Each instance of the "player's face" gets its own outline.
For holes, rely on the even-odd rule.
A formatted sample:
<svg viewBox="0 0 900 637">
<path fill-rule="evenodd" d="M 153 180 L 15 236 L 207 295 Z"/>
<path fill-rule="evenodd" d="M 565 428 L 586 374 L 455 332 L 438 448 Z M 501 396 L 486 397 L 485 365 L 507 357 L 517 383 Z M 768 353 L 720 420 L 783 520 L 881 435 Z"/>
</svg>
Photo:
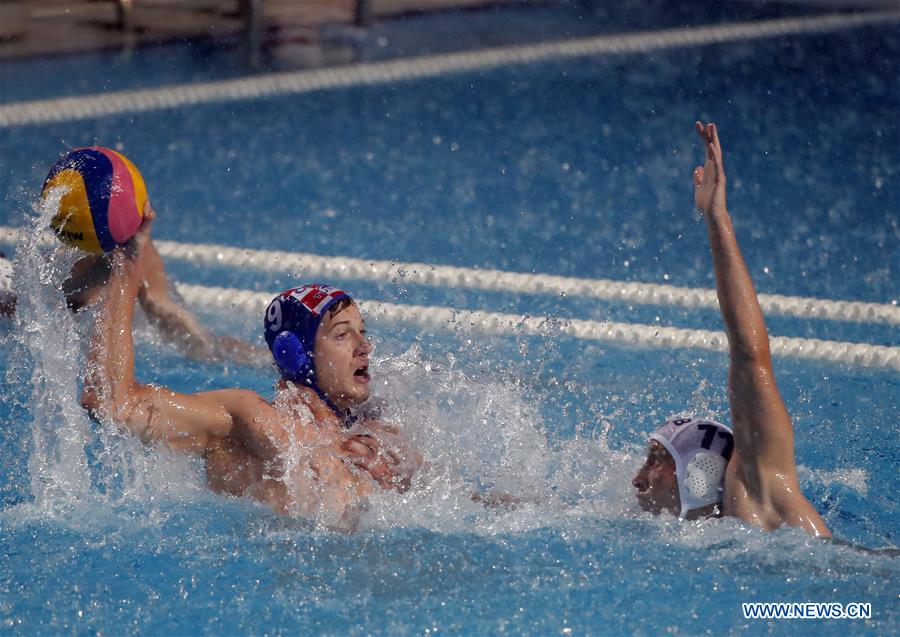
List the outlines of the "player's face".
<svg viewBox="0 0 900 637">
<path fill-rule="evenodd" d="M 372 346 L 366 335 L 365 323 L 356 305 L 353 303 L 333 316 L 326 315 L 317 330 L 314 349 L 316 378 L 320 389 L 338 408 L 347 409 L 365 402 L 369 396 L 369 355 L 372 351 Z"/>
<path fill-rule="evenodd" d="M 637 489 L 636 496 L 639 504 L 644 510 L 657 514 L 667 510 L 674 515 L 678 515 L 680 511 L 680 504 L 676 473 L 676 466 L 673 458 L 663 445 L 653 439 L 649 444 L 647 459 L 632 480 L 633 486 Z"/>
</svg>

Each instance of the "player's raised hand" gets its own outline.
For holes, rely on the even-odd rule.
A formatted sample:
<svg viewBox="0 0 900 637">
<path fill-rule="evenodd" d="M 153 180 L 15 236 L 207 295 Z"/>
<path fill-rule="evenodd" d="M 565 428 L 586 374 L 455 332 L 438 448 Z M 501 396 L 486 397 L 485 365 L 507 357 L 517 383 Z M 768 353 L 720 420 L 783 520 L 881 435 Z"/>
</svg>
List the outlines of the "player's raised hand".
<svg viewBox="0 0 900 637">
<path fill-rule="evenodd" d="M 704 144 L 706 155 L 704 166 L 699 166 L 694 169 L 695 203 L 698 210 L 703 214 L 711 214 L 717 209 L 726 210 L 726 180 L 722 156 L 722 152 L 715 124 L 711 123 L 703 124 L 696 122 L 695 126 Z"/>
</svg>

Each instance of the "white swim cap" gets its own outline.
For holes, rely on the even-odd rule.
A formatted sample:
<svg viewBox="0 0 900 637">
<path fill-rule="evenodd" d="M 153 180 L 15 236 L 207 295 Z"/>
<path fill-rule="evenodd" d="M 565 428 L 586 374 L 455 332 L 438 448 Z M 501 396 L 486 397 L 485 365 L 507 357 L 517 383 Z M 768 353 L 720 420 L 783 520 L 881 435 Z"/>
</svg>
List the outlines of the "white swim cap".
<svg viewBox="0 0 900 637">
<path fill-rule="evenodd" d="M 723 494 L 725 469 L 733 451 L 733 434 L 730 428 L 715 421 L 703 419 L 681 418 L 667 421 L 649 436 L 664 446 L 675 460 L 677 481 L 681 506 L 680 517 L 684 518 L 691 510 L 720 502 Z"/>
</svg>

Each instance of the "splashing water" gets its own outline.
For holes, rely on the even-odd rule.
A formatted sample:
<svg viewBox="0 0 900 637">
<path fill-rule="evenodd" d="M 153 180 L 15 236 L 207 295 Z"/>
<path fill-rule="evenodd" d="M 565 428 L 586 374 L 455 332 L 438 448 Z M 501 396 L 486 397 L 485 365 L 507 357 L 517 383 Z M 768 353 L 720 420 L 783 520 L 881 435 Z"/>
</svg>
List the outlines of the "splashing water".
<svg viewBox="0 0 900 637">
<path fill-rule="evenodd" d="M 13 280 L 17 298 L 14 328 L 9 340 L 17 350 L 11 360 L 16 361 L 7 372 L 10 379 L 24 387 L 23 379 L 30 377 L 26 407 L 31 419 L 31 448 L 28 459 L 31 494 L 38 511 L 51 516 L 72 512 L 72 508 L 133 501 L 148 503 L 157 494 L 174 495 L 197 491 L 199 484 L 190 459 L 175 453 L 146 448 L 137 440 L 111 426 L 92 426 L 90 419 L 80 404 L 80 383 L 84 346 L 88 340 L 88 321 L 82 321 L 68 310 L 62 284 L 71 273 L 72 264 L 84 254 L 62 246 L 48 247 L 42 236 L 59 207 L 65 188 L 54 188 L 37 204 L 28 220 L 31 230 L 16 248 Z"/>
<path fill-rule="evenodd" d="M 631 509 L 627 496 L 633 460 L 628 453 L 610 450 L 603 435 L 598 440 L 580 437 L 556 441 L 547 436 L 537 400 L 516 381 L 471 377 L 459 369 L 425 360 L 415 345 L 404 354 L 378 363 L 382 380 L 376 401 L 384 403 L 384 421 L 402 431 L 425 460 L 408 493 L 381 492 L 371 497 L 366 523 L 376 526 L 402 526 L 415 525 L 444 532 L 475 531 L 480 533 L 517 532 L 554 525 L 560 516 L 606 513 L 622 514 Z"/>
<path fill-rule="evenodd" d="M 559 525 L 560 520 L 580 516 L 592 519 L 644 517 L 635 506 L 629 482 L 643 451 L 642 444 L 615 450 L 606 443 L 610 422 L 589 438 L 578 432 L 571 438 L 548 435 L 554 426 L 543 421 L 540 405 L 550 397 L 488 367 L 476 372 L 458 367 L 451 355 L 446 364 L 432 361 L 415 345 L 405 353 L 380 360 L 374 407 L 380 410 L 385 424 L 398 428 L 425 460 L 408 493 L 378 491 L 372 495 L 360 525 L 374 528 L 419 526 L 441 532 L 514 533 Z M 32 362 L 29 407 L 32 418 L 32 452 L 29 458 L 32 494 L 39 508 L 51 512 L 85 501 L 113 505 L 128 501 L 153 510 L 152 503 L 205 491 L 195 458 L 143 445 L 132 436 L 111 426 L 92 426 L 79 403 L 80 347 L 87 339 L 84 330 L 67 309 L 60 287 L 78 253 L 64 248 L 42 251 L 37 237 L 54 213 L 62 193 L 52 192 L 31 221 L 34 232 L 15 253 L 16 288 L 21 291 L 15 340 Z M 309 450 L 299 449 L 287 459 L 284 474 L 286 484 L 301 481 Z M 694 412 L 711 412 L 710 387 L 702 380 L 689 401 Z M 300 506 L 291 512 L 298 517 L 312 517 L 316 527 L 330 527 L 320 507 Z M 138 324 L 136 338 L 160 347 L 159 340 Z M 293 414 L 306 421 L 310 414 Z"/>
<path fill-rule="evenodd" d="M 415 347 L 384 362 L 379 402 L 384 404 L 385 424 L 397 427 L 426 460 L 408 493 L 379 492 L 372 497 L 363 525 L 396 526 L 420 525 L 428 528 L 494 531 L 538 528 L 552 523 L 557 516 L 579 510 L 572 506 L 589 500 L 592 514 L 606 501 L 620 511 L 621 496 L 628 488 L 618 478 L 629 455 L 610 450 L 603 441 L 584 439 L 552 441 L 546 435 L 537 402 L 519 382 L 482 375 L 475 379 L 454 366 L 452 359 L 447 367 L 429 360 Z M 52 515 L 79 505 L 131 501 L 146 506 L 159 496 L 171 498 L 202 491 L 202 475 L 192 458 L 155 448 L 147 448 L 129 434 L 108 425 L 92 425 L 79 400 L 79 379 L 83 362 L 82 347 L 87 341 L 86 322 L 75 319 L 67 309 L 61 286 L 79 253 L 60 246 L 49 248 L 39 238 L 58 208 L 63 190 L 51 191 L 29 220 L 33 232 L 18 246 L 14 267 L 19 300 L 13 340 L 33 366 L 9 371 L 23 379 L 30 375 L 28 407 L 31 417 L 32 448 L 28 461 L 32 496 L 38 509 Z M 285 478 L 293 483 L 304 466 L 300 449 L 294 463 L 285 467 Z M 501 504 L 493 509 L 473 500 L 475 492 Z M 155 340 L 138 325 L 135 338 Z M 597 497 L 610 492 L 615 497 Z"/>
<path fill-rule="evenodd" d="M 60 286 L 72 262 L 67 250 L 58 248 L 47 251 L 41 248 L 39 237 L 59 207 L 65 189 L 52 189 L 36 208 L 30 222 L 32 231 L 17 248 L 14 263 L 14 287 L 18 293 L 14 340 L 32 362 L 29 408 L 32 419 L 32 451 L 28 461 L 32 494 L 38 507 L 49 512 L 87 497 L 90 485 L 88 466 L 85 448 L 90 436 L 89 421 L 80 406 L 77 386 L 79 337 L 73 316 L 68 311 Z"/>
</svg>

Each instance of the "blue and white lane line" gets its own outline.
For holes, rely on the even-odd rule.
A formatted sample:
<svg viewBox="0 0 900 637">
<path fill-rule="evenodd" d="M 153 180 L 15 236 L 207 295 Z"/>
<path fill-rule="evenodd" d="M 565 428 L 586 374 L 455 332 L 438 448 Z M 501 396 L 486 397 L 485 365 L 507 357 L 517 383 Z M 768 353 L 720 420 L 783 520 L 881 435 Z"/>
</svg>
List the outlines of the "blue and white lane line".
<svg viewBox="0 0 900 637">
<path fill-rule="evenodd" d="M 159 88 L 108 92 L 100 94 L 19 102 L 0 106 L 0 128 L 52 122 L 73 121 L 129 113 L 153 111 L 202 104 L 256 99 L 278 95 L 291 95 L 325 90 L 412 80 L 507 66 L 595 55 L 618 55 L 750 40 L 837 31 L 875 25 L 886 25 L 900 22 L 900 10 L 851 13 L 840 13 L 797 18 L 785 18 L 609 35 L 520 46 L 513 46 L 302 71 L 257 75 L 228 80 L 168 86 Z"/>
<path fill-rule="evenodd" d="M 413 263 L 401 263 L 226 247 L 222 246 L 155 241 L 161 256 L 196 263 L 282 273 L 297 277 L 335 277 L 386 282 L 396 279 L 439 287 L 494 289 L 540 294 L 561 292 L 640 303 L 689 307 L 715 307 L 714 290 L 505 272 Z M 460 330 L 484 334 L 546 335 L 549 331 L 578 339 L 657 348 L 697 348 L 725 352 L 728 343 L 723 332 L 603 321 L 525 316 L 433 306 L 406 305 L 360 300 L 369 317 L 431 329 Z M 774 355 L 820 360 L 859 366 L 900 370 L 900 347 L 772 336 L 769 344 Z M 770 314 L 790 312 L 792 316 L 824 318 L 872 323 L 900 324 L 900 308 L 890 305 L 782 296 L 761 295 Z M 176 287 L 188 304 L 217 307 L 259 316 L 277 292 L 268 293 L 176 283 Z M 0 244 L 13 244 L 26 239 L 22 230 L 0 227 Z M 48 232 L 38 238 L 40 242 L 52 246 L 57 240 Z"/>
<path fill-rule="evenodd" d="M 619 323 L 574 319 L 553 319 L 483 311 L 461 310 L 446 307 L 405 305 L 357 299 L 368 318 L 416 326 L 423 329 L 460 331 L 483 335 L 562 335 L 577 339 L 619 344 L 629 346 L 670 349 L 675 348 L 701 349 L 722 352 L 727 351 L 727 338 L 723 332 L 627 323 Z M 772 355 L 822 361 L 865 367 L 900 370 L 900 348 L 856 343 L 772 336 L 769 341 Z M 189 304 L 198 304 L 204 307 L 214 307 L 261 316 L 276 292 L 271 293 L 183 284 L 176 284 L 176 288 Z"/>
<path fill-rule="evenodd" d="M 605 279 L 592 279 L 420 263 L 362 259 L 353 257 L 243 248 L 212 244 L 201 244 L 156 240 L 155 244 L 163 257 L 198 264 L 288 275 L 294 278 L 336 278 L 387 283 L 397 280 L 410 284 L 441 288 L 469 289 L 539 295 L 587 297 L 631 304 L 718 310 L 716 290 Z M 900 325 L 900 309 L 897 305 L 852 301 L 840 301 L 807 297 L 759 294 L 759 302 L 765 314 L 808 319 L 826 319 L 867 324 Z M 0 244 L 14 245 L 26 239 L 23 229 L 0 226 Z M 57 241 L 48 231 L 40 239 L 44 245 L 52 245 Z"/>
</svg>

